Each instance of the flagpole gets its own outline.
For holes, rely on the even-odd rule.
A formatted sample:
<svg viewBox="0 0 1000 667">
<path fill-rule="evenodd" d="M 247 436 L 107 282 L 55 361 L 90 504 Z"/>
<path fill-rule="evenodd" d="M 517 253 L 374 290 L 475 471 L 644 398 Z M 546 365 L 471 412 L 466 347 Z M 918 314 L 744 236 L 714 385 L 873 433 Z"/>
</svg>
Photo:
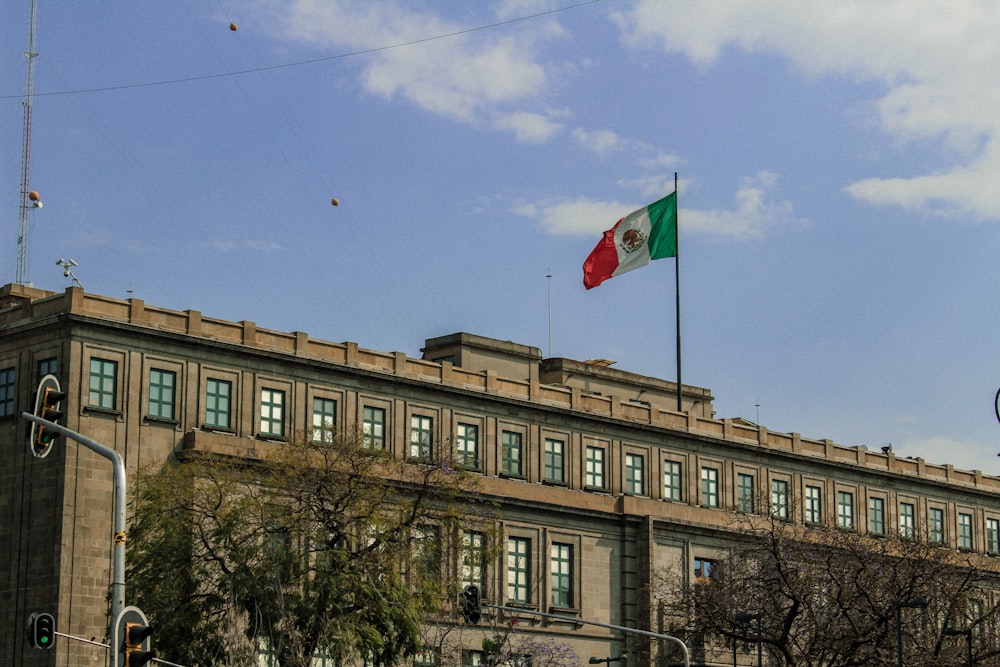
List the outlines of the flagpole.
<svg viewBox="0 0 1000 667">
<path fill-rule="evenodd" d="M 676 294 L 676 302 L 675 306 L 676 318 L 676 358 L 677 380 L 677 411 L 682 413 L 682 407 L 681 338 L 680 305 L 680 287 L 679 282 L 680 278 L 679 263 L 679 214 L 678 191 L 678 175 L 675 171 L 675 202 L 676 212 L 678 219 L 676 234 L 675 278 Z"/>
</svg>

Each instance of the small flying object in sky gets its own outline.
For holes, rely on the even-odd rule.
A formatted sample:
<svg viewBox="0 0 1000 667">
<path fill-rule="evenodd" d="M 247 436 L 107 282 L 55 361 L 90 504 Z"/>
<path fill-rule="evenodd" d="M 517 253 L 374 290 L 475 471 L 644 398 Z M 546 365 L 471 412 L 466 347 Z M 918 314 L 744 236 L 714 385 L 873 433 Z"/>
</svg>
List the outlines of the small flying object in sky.
<svg viewBox="0 0 1000 667">
<path fill-rule="evenodd" d="M 238 25 L 234 22 L 232 23 L 230 23 L 229 28 L 231 31 L 235 31 L 238 29 Z"/>
<path fill-rule="evenodd" d="M 334 197 L 331 201 L 331 204 L 334 206 L 339 206 L 339 199 L 335 198 Z"/>
</svg>

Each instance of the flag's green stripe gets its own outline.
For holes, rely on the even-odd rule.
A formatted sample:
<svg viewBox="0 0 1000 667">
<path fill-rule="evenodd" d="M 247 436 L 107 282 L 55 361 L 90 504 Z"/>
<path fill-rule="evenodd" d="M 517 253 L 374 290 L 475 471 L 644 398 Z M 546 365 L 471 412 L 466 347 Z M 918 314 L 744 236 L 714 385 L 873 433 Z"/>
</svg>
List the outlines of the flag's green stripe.
<svg viewBox="0 0 1000 667">
<path fill-rule="evenodd" d="M 651 204 L 647 208 L 651 226 L 649 244 L 650 260 L 677 256 L 677 217 L 676 196 L 675 192 Z"/>
</svg>

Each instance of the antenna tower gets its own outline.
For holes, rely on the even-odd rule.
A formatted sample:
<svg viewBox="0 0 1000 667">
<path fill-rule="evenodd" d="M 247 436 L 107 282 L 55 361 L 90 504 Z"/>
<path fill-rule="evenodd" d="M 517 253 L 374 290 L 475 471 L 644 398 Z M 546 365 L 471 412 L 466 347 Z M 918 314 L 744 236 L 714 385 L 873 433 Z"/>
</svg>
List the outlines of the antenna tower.
<svg viewBox="0 0 1000 667">
<path fill-rule="evenodd" d="M 30 196 L 30 161 L 32 110 L 34 93 L 34 61 L 38 54 L 35 50 L 36 12 L 36 0 L 30 0 L 28 35 L 28 46 L 24 54 L 26 58 L 26 77 L 25 94 L 23 102 L 23 126 L 19 224 L 17 245 L 16 284 L 26 285 L 27 242 L 29 217 L 31 211 L 41 205 L 38 199 Z"/>
</svg>

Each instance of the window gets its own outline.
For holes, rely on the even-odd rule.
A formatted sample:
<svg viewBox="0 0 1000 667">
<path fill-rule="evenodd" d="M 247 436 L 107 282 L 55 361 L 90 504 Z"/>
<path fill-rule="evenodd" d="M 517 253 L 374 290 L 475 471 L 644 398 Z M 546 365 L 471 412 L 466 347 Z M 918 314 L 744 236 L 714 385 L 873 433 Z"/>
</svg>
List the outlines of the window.
<svg viewBox="0 0 1000 667">
<path fill-rule="evenodd" d="M 417 528 L 414 535 L 414 559 L 416 567 L 416 574 L 425 579 L 437 579 L 441 577 L 441 551 L 440 534 L 437 527 L 424 525 Z"/>
<path fill-rule="evenodd" d="M 601 489 L 605 488 L 605 483 L 604 448 L 589 446 L 586 449 L 586 465 L 585 486 L 593 488 Z"/>
<path fill-rule="evenodd" d="M 844 529 L 853 529 L 854 523 L 853 493 L 845 491 L 838 491 L 837 496 L 838 501 L 837 506 L 837 527 Z"/>
<path fill-rule="evenodd" d="M 958 513 L 958 548 L 962 550 L 973 550 L 973 544 L 972 515 L 965 513 Z"/>
<path fill-rule="evenodd" d="M 809 524 L 822 524 L 822 490 L 820 486 L 807 485 L 805 489 L 805 521 Z"/>
<path fill-rule="evenodd" d="M 337 414 L 337 401 L 332 399 L 319 397 L 314 397 L 313 401 L 312 422 L 312 440 L 315 442 L 329 443 L 333 441 L 336 432 Z"/>
<path fill-rule="evenodd" d="M 751 474 L 737 473 L 737 511 L 745 513 L 753 513 L 755 510 L 755 492 L 754 485 L 755 479 Z"/>
<path fill-rule="evenodd" d="M 208 379 L 206 385 L 206 412 L 205 421 L 207 426 L 229 429 L 231 424 L 230 407 L 232 386 L 230 382 L 216 379 Z"/>
<path fill-rule="evenodd" d="M 562 440 L 546 438 L 544 445 L 544 477 L 546 481 L 561 483 L 565 482 L 564 469 L 564 443 Z"/>
<path fill-rule="evenodd" d="M 39 380 L 46 375 L 58 375 L 58 358 L 54 357 L 43 359 L 38 362 L 37 376 Z"/>
<path fill-rule="evenodd" d="M 460 423 L 457 425 L 456 442 L 456 454 L 459 465 L 469 468 L 479 468 L 478 437 L 478 426 L 470 424 Z"/>
<path fill-rule="evenodd" d="M 89 387 L 89 393 L 88 404 L 92 407 L 109 410 L 114 410 L 117 404 L 116 395 L 117 362 L 93 357 L 90 362 Z"/>
<path fill-rule="evenodd" d="M 772 480 L 771 487 L 771 513 L 774 518 L 785 520 L 789 519 L 788 508 L 788 482 L 785 480 Z"/>
<path fill-rule="evenodd" d="M 909 539 L 915 537 L 915 504 L 904 502 L 900 503 L 899 526 L 899 534 L 901 538 Z"/>
<path fill-rule="evenodd" d="M 944 544 L 944 513 L 942 509 L 938 508 L 930 508 L 928 514 L 928 537 L 929 541 L 935 544 Z"/>
<path fill-rule="evenodd" d="M 410 443 L 410 457 L 415 459 L 430 460 L 432 453 L 432 435 L 433 421 L 431 417 L 412 415 L 411 420 Z"/>
<path fill-rule="evenodd" d="M 0 370 L 0 417 L 14 416 L 15 412 L 16 378 L 16 371 L 14 367 Z"/>
<path fill-rule="evenodd" d="M 504 474 L 518 476 L 522 476 L 522 434 L 503 430 L 501 438 L 501 445 L 502 449 L 501 456 L 501 470 Z"/>
<path fill-rule="evenodd" d="M 988 553 L 996 555 L 1000 553 L 1000 520 L 991 518 L 986 520 L 986 548 Z"/>
<path fill-rule="evenodd" d="M 715 508 L 719 507 L 718 470 L 714 468 L 706 467 L 702 467 L 701 472 L 701 506 Z"/>
<path fill-rule="evenodd" d="M 552 543 L 550 551 L 551 586 L 551 606 L 569 608 L 573 606 L 572 573 L 572 545 L 566 544 Z"/>
<path fill-rule="evenodd" d="M 683 500 L 682 485 L 682 468 L 680 462 L 672 461 L 664 461 L 664 500 L 674 501 L 679 502 Z"/>
<path fill-rule="evenodd" d="M 473 585 L 479 587 L 482 592 L 484 588 L 484 533 L 465 531 L 462 534 L 462 582 L 463 586 Z"/>
<path fill-rule="evenodd" d="M 694 560 L 694 575 L 696 579 L 707 579 L 712 577 L 716 564 L 714 560 L 696 557 Z"/>
<path fill-rule="evenodd" d="M 162 419 L 173 420 L 175 415 L 174 411 L 175 399 L 176 373 L 169 371 L 150 368 L 149 381 L 148 416 Z"/>
<path fill-rule="evenodd" d="M 530 540 L 525 538 L 513 537 L 508 539 L 507 560 L 507 598 L 512 602 L 526 604 L 530 602 Z"/>
<path fill-rule="evenodd" d="M 363 420 L 362 425 L 365 444 L 365 448 L 381 450 L 385 448 L 385 428 L 386 414 L 384 409 L 367 406 L 363 408 Z"/>
<path fill-rule="evenodd" d="M 284 407 L 285 391 L 263 388 L 261 392 L 260 407 L 260 434 L 277 437 L 284 437 Z"/>
<path fill-rule="evenodd" d="M 634 495 L 643 495 L 644 491 L 644 461 L 643 456 L 634 454 L 626 454 L 625 459 L 625 492 Z"/>
<path fill-rule="evenodd" d="M 885 535 L 885 510 L 883 498 L 874 497 L 869 499 L 869 533 L 876 535 Z"/>
</svg>

